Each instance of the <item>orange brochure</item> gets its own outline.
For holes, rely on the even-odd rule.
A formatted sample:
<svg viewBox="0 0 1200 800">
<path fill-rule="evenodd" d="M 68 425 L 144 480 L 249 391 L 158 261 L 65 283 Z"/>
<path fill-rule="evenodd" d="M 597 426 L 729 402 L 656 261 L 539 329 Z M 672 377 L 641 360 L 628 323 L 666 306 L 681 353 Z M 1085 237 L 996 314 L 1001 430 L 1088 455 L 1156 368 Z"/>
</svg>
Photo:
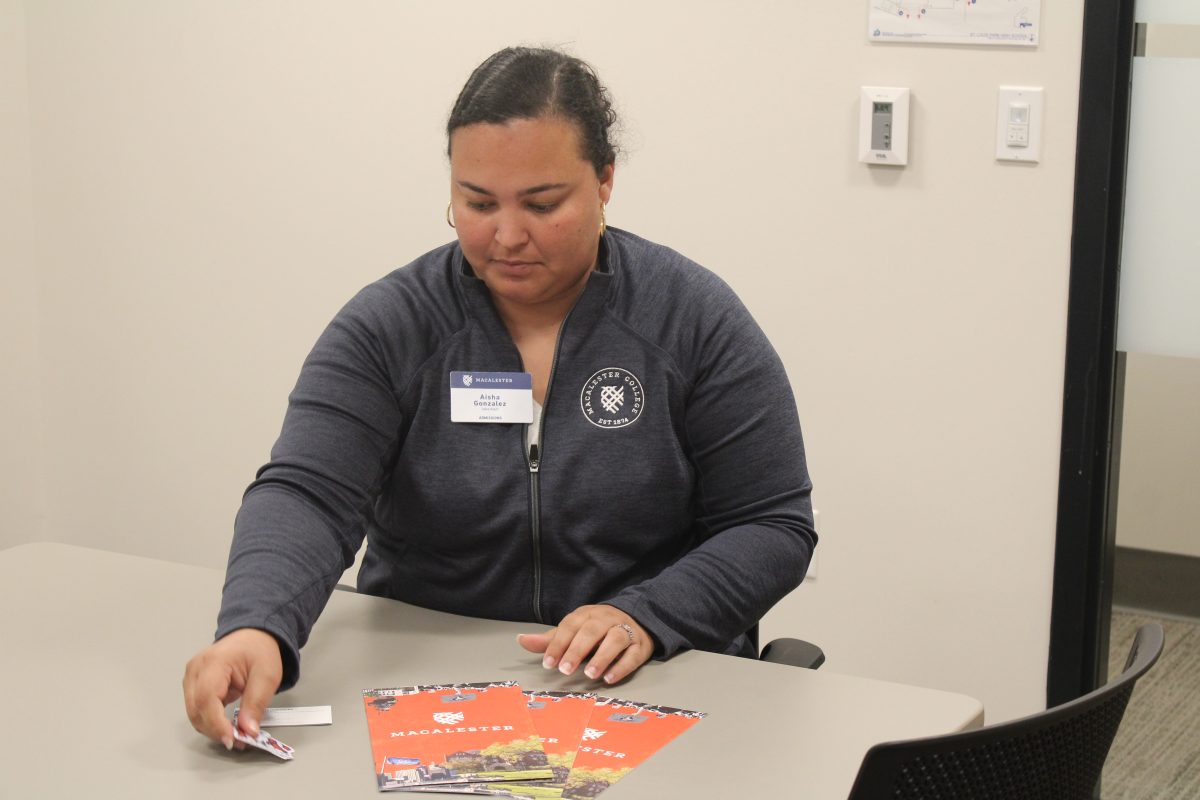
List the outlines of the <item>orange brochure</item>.
<svg viewBox="0 0 1200 800">
<path fill-rule="evenodd" d="M 594 694 L 548 691 L 526 691 L 527 705 L 546 752 L 553 775 L 552 780 L 533 784 L 513 784 L 511 790 L 514 796 L 528 797 L 535 800 L 560 798 L 573 765 L 584 730 L 589 720 L 597 698 Z"/>
<path fill-rule="evenodd" d="M 699 712 L 600 697 L 596 702 L 582 736 L 562 797 L 571 800 L 588 800 L 619 780 L 669 742 L 705 716 Z"/>
<path fill-rule="evenodd" d="M 364 703 L 379 789 L 384 790 L 462 782 L 527 781 L 551 778 L 552 774 L 542 742 L 531 718 L 526 698 L 516 682 L 503 682 L 420 686 L 363 691 Z"/>
<path fill-rule="evenodd" d="M 549 691 L 526 691 L 525 695 L 530 713 L 543 744 L 550 765 L 554 773 L 554 782 L 563 784 L 573 764 L 583 733 L 597 700 L 595 694 Z"/>
<path fill-rule="evenodd" d="M 438 792 L 451 792 L 459 794 L 484 794 L 518 800 L 558 800 L 561 796 L 585 728 L 596 700 L 594 694 L 551 691 L 525 691 L 527 706 L 544 747 L 554 777 L 547 781 L 480 784 L 457 783 L 412 788 L 407 791 Z"/>
</svg>

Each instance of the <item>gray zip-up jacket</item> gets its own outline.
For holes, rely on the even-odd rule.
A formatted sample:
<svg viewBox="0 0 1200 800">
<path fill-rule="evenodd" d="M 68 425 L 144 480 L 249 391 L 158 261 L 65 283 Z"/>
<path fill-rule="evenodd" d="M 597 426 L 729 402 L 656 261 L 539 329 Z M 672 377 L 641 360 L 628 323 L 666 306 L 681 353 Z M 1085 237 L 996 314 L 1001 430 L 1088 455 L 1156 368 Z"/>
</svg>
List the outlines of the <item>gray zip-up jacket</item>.
<svg viewBox="0 0 1200 800">
<path fill-rule="evenodd" d="M 744 306 L 718 277 L 669 249 L 610 227 L 602 240 L 600 263 L 561 329 L 543 412 L 539 453 L 528 452 L 525 424 L 463 424 L 450 421 L 451 371 L 520 372 L 521 359 L 482 282 L 474 276 L 456 242 L 436 249 L 364 289 L 337 314 L 305 361 L 271 458 L 248 489 L 236 522 L 216 636 L 247 626 L 268 631 L 280 641 L 285 669 L 282 691 L 299 679 L 299 652 L 343 570 L 351 564 L 365 534 L 368 545 L 358 580 L 359 591 L 458 614 L 552 625 L 580 605 L 604 602 L 627 612 L 656 638 L 655 657 L 665 658 L 687 648 L 754 656 L 747 633 L 773 604 L 801 582 L 816 542 L 802 439 L 791 389 L 780 360 Z"/>
</svg>

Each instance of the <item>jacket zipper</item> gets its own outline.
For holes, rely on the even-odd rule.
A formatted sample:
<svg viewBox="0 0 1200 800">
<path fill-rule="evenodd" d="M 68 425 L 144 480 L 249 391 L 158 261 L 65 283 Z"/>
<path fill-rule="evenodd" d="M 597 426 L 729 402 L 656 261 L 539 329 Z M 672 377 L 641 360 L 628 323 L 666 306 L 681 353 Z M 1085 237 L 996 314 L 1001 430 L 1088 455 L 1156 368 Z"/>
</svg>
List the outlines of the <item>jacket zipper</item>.
<svg viewBox="0 0 1200 800">
<path fill-rule="evenodd" d="M 540 509 L 539 472 L 542 452 L 544 421 L 553 385 L 564 330 L 575 308 L 573 305 L 560 326 L 557 337 L 545 394 L 543 398 L 543 411 L 538 422 L 537 444 L 531 444 L 528 449 L 527 460 L 530 475 L 531 517 L 531 536 L 533 555 L 533 594 L 532 601 L 535 620 L 540 624 L 546 624 L 541 606 L 541 595 L 542 575 L 540 545 Z"/>
<path fill-rule="evenodd" d="M 528 463 L 530 475 L 531 499 L 531 530 L 533 561 L 533 610 L 536 621 L 540 624 L 544 624 L 540 605 L 541 583 L 540 528 L 539 467 L 540 462 L 537 444 L 531 444 L 528 453 Z"/>
</svg>

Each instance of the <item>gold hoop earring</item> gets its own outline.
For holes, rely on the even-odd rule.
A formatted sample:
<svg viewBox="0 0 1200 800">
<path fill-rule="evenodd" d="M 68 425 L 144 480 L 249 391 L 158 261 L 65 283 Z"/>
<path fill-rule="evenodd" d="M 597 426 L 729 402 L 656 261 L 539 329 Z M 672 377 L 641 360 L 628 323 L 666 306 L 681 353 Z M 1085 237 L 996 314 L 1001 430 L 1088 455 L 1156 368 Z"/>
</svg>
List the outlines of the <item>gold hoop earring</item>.
<svg viewBox="0 0 1200 800">
<path fill-rule="evenodd" d="M 599 230 L 599 236 L 602 238 L 606 231 L 606 224 L 605 207 L 602 202 L 601 209 L 601 222 Z"/>
<path fill-rule="evenodd" d="M 456 228 L 456 226 L 452 219 L 451 213 L 452 207 L 452 201 L 449 201 L 446 210 L 446 221 L 449 227 Z"/>
</svg>

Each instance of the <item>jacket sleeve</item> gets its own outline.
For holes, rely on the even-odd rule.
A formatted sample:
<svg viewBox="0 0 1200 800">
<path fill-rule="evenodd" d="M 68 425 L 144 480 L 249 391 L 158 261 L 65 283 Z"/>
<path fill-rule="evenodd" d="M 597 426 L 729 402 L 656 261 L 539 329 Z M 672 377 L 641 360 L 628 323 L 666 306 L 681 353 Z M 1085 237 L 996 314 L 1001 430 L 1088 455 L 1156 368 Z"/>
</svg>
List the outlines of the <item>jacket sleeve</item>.
<svg viewBox="0 0 1200 800">
<path fill-rule="evenodd" d="M 271 633 L 279 642 L 285 669 L 280 691 L 292 687 L 299 677 L 299 652 L 343 571 L 350 566 L 365 534 L 365 525 L 397 442 L 401 413 L 367 290 L 350 302 L 329 325 L 306 360 L 290 399 L 282 430 L 267 462 L 246 492 L 236 521 L 216 634 L 217 639 L 239 628 L 257 628 Z"/>
<path fill-rule="evenodd" d="M 684 413 L 685 445 L 697 473 L 695 512 L 699 540 L 692 549 L 653 578 L 623 590 L 606 602 L 628 612 L 657 639 L 656 657 L 667 658 L 684 649 L 733 652 L 735 642 L 776 603 L 803 581 L 816 541 L 804 449 L 794 398 L 782 362 L 752 317 L 730 289 L 718 280 L 712 290 L 705 321 L 697 323 L 694 353 L 687 365 L 694 377 Z"/>
</svg>

